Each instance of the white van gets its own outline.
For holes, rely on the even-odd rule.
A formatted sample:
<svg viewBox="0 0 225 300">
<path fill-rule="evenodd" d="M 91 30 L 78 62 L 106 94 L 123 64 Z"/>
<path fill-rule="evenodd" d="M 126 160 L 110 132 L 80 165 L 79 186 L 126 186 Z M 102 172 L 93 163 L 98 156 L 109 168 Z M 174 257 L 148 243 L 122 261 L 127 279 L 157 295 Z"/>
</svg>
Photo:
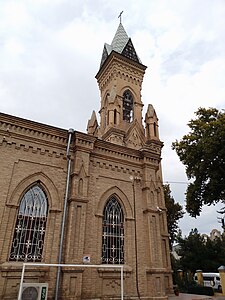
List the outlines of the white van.
<svg viewBox="0 0 225 300">
<path fill-rule="evenodd" d="M 204 286 L 212 287 L 217 290 L 221 290 L 222 286 L 221 285 L 220 278 L 220 274 L 218 273 L 202 273 L 203 277 L 203 282 Z M 195 273 L 194 278 L 195 281 L 198 282 L 197 277 L 197 273 Z"/>
</svg>

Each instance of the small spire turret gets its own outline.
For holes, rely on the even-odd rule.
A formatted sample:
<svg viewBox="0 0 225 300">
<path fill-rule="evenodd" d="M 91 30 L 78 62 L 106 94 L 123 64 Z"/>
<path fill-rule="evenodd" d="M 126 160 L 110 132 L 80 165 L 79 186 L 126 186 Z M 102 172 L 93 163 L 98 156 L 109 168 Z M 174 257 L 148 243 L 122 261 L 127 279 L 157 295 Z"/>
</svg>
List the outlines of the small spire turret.
<svg viewBox="0 0 225 300">
<path fill-rule="evenodd" d="M 146 134 L 146 138 L 147 140 L 154 139 L 159 139 L 158 124 L 158 119 L 154 108 L 152 104 L 149 104 L 148 107 L 145 117 L 145 121 L 146 125 L 145 128 Z"/>
<path fill-rule="evenodd" d="M 87 133 L 92 135 L 97 136 L 98 132 L 98 124 L 96 114 L 94 110 L 93 110 L 92 114 L 91 119 L 88 120 L 87 129 Z"/>
</svg>

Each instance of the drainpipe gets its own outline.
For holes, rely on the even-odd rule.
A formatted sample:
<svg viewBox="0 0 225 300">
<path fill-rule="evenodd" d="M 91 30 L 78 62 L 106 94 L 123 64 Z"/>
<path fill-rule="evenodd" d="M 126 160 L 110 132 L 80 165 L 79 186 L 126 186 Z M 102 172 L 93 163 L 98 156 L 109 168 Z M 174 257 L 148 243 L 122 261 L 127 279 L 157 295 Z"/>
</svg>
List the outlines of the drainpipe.
<svg viewBox="0 0 225 300">
<path fill-rule="evenodd" d="M 62 217 L 61 232 L 60 240 L 59 251 L 58 264 L 61 264 L 62 258 L 63 242 L 64 238 L 65 224 L 67 209 L 68 198 L 69 192 L 70 179 L 71 167 L 71 162 L 70 147 L 72 136 L 74 132 L 74 129 L 70 128 L 68 131 L 69 136 L 68 137 L 67 150 L 66 154 L 67 160 L 67 171 L 66 188 L 64 201 L 63 218 Z M 58 265 L 56 283 L 55 296 L 55 300 L 58 300 L 59 288 L 60 283 L 60 279 L 61 267 L 59 266 Z"/>
<path fill-rule="evenodd" d="M 130 178 L 132 181 L 133 192 L 133 196 L 134 214 L 134 229 L 135 247 L 136 269 L 136 285 L 137 295 L 139 300 L 141 299 L 139 288 L 139 284 L 138 273 L 139 273 L 138 268 L 138 258 L 137 241 L 137 223 L 136 206 L 135 185 L 135 181 L 137 182 L 141 180 L 141 178 L 137 176 L 133 177 L 132 175 Z"/>
</svg>

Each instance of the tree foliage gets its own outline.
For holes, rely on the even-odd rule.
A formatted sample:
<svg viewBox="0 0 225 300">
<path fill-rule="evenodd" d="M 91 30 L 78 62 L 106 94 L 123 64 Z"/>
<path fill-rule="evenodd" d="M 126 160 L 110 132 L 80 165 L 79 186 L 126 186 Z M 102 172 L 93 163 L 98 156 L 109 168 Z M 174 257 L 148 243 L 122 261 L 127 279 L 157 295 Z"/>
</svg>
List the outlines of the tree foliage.
<svg viewBox="0 0 225 300">
<path fill-rule="evenodd" d="M 171 194 L 170 186 L 167 184 L 166 183 L 163 187 L 165 200 L 165 204 L 167 209 L 167 221 L 169 237 L 170 247 L 171 248 L 175 240 L 176 235 L 179 229 L 178 224 L 179 219 L 183 217 L 184 212 L 182 207 L 179 203 L 175 203 L 175 201 Z"/>
<path fill-rule="evenodd" d="M 223 235 L 220 239 L 219 237 L 213 240 L 207 239 L 207 240 L 200 234 L 196 228 L 191 230 L 188 237 L 182 238 L 181 234 L 178 238 L 179 247 L 178 253 L 180 256 L 180 268 L 186 271 L 191 271 L 193 275 L 199 268 L 205 272 L 218 272 L 218 268 L 222 265 L 225 265 L 225 238 Z"/>
<path fill-rule="evenodd" d="M 199 216 L 203 205 L 209 205 L 214 204 L 220 201 L 225 201 L 225 112 L 212 108 L 206 109 L 200 107 L 196 113 L 197 118 L 190 121 L 188 125 L 191 131 L 179 141 L 176 140 L 172 145 L 172 148 L 175 149 L 181 161 L 186 167 L 186 172 L 188 179 L 192 179 L 192 181 L 188 186 L 186 193 L 186 209 L 192 217 Z"/>
</svg>

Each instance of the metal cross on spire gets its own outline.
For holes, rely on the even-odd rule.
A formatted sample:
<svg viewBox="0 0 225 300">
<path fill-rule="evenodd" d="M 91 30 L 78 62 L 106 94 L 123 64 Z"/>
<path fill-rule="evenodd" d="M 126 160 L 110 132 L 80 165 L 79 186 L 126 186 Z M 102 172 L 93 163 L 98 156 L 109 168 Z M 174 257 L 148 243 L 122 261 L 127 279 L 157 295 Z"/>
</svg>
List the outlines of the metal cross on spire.
<svg viewBox="0 0 225 300">
<path fill-rule="evenodd" d="M 123 11 L 121 11 L 118 17 L 119 19 L 120 17 L 120 22 L 121 24 L 122 15 Z"/>
</svg>

